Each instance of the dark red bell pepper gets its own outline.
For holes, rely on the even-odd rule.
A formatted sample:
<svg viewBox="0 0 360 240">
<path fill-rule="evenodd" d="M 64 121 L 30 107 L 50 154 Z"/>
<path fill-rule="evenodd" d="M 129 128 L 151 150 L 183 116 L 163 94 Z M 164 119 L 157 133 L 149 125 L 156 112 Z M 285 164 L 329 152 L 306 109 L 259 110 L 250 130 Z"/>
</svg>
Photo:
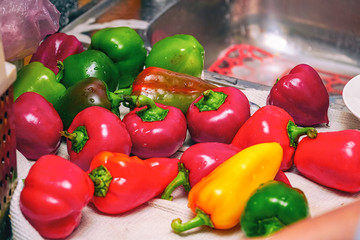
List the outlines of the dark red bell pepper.
<svg viewBox="0 0 360 240">
<path fill-rule="evenodd" d="M 63 239 L 69 236 L 80 223 L 83 208 L 89 203 L 94 193 L 94 185 L 86 173 L 77 166 L 66 159 L 56 155 L 45 155 L 39 158 L 31 168 L 24 182 L 24 187 L 20 195 L 20 208 L 24 216 L 35 229 L 39 232 L 42 237 L 49 239 Z"/>
<path fill-rule="evenodd" d="M 141 95 L 136 99 L 136 104 L 138 107 L 126 114 L 123 119 L 123 123 L 125 124 L 126 128 L 130 135 L 132 143 L 131 153 L 141 158 L 160 157 L 169 157 L 175 153 L 183 144 L 185 140 L 187 132 L 187 126 L 185 117 L 181 110 L 175 107 L 163 105 L 163 104 L 156 103 L 151 99 L 145 96 Z"/>
<path fill-rule="evenodd" d="M 283 160 L 281 164 L 280 170 L 284 171 L 289 169 L 292 165 L 293 161 L 293 156 L 300 136 L 307 135 L 312 138 L 316 137 L 317 133 L 316 129 L 311 127 L 302 128 L 295 125 L 293 119 L 286 111 L 279 107 L 270 105 L 267 105 L 257 110 L 244 124 L 236 134 L 232 142 L 232 144 L 241 149 L 244 149 L 255 144 L 269 142 L 277 142 L 283 147 Z"/>
<path fill-rule="evenodd" d="M 46 67 L 50 69 L 56 74 L 59 72 L 59 68 L 57 66 L 58 61 L 62 62 L 69 56 L 75 54 L 80 53 L 84 51 L 82 43 L 74 36 L 59 32 L 51 35 L 44 40 L 39 46 L 36 51 L 32 56 L 30 62 L 35 62 L 35 61 L 43 63 Z"/>
<path fill-rule="evenodd" d="M 316 70 L 306 64 L 299 64 L 292 69 L 289 73 L 278 80 L 272 88 L 267 99 L 267 104 L 280 107 L 287 111 L 294 119 L 295 124 L 302 126 L 311 126 L 323 123 L 329 124 L 328 114 L 329 102 L 329 95 L 323 82 Z"/>
<path fill-rule="evenodd" d="M 315 140 L 307 137 L 303 138 L 299 143 L 294 158 L 294 163 L 296 167 L 301 174 L 315 182 L 328 187 L 339 190 L 352 193 L 359 192 L 360 188 L 360 130 L 351 129 L 333 132 L 323 132 L 319 133 Z"/>
<path fill-rule="evenodd" d="M 76 115 L 72 123 L 67 131 L 62 131 L 61 134 L 67 138 L 67 150 L 71 161 L 79 166 L 86 171 L 89 169 L 90 163 L 95 155 L 102 151 L 114 151 L 126 154 L 130 154 L 132 142 L 124 124 L 119 117 L 109 110 L 105 108 L 97 106 L 93 106 L 84 109 Z"/>
<path fill-rule="evenodd" d="M 244 93 L 240 89 L 233 87 L 218 87 L 218 88 L 207 90 L 192 103 L 189 108 L 186 115 L 189 133 L 192 139 L 196 142 L 218 142 L 230 144 L 236 133 L 244 123 L 250 116 L 250 105 L 248 100 Z"/>
<path fill-rule="evenodd" d="M 93 203 L 98 210 L 104 213 L 111 214 L 119 214 L 133 209 L 159 195 L 176 175 L 177 169 L 178 159 L 164 158 L 151 158 L 143 160 L 135 156 L 130 156 L 121 153 L 105 152 L 101 152 L 92 159 L 89 176 L 93 180 L 95 187 L 95 191 L 93 199 Z"/>
</svg>

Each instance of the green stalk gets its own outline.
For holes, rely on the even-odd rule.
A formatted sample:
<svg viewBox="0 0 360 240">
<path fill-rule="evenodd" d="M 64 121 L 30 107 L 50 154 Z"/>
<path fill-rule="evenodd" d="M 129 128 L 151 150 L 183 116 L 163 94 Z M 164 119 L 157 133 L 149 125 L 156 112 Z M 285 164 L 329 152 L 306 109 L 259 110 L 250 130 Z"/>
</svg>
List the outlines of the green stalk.
<svg viewBox="0 0 360 240">
<path fill-rule="evenodd" d="M 298 127 L 295 123 L 290 120 L 288 121 L 287 128 L 288 135 L 290 142 L 290 146 L 295 147 L 297 146 L 299 138 L 304 135 L 306 135 L 310 138 L 316 138 L 317 136 L 317 131 L 315 128 L 311 127 Z"/>
<path fill-rule="evenodd" d="M 188 191 L 190 191 L 189 174 L 189 172 L 182 163 L 179 162 L 178 165 L 178 173 L 177 175 L 170 183 L 165 189 L 161 197 L 162 199 L 169 200 L 171 201 L 173 198 L 171 195 L 172 192 L 178 187 L 182 185 L 188 193 Z"/>
<path fill-rule="evenodd" d="M 198 208 L 196 210 L 196 216 L 192 219 L 185 223 L 182 223 L 182 220 L 178 218 L 179 219 L 174 219 L 171 224 L 172 229 L 177 233 L 185 231 L 192 229 L 196 227 L 203 226 L 208 226 L 213 228 L 214 226 L 209 216 L 204 212 Z"/>
<path fill-rule="evenodd" d="M 72 150 L 77 153 L 78 153 L 81 151 L 88 140 L 89 138 L 85 126 L 79 126 L 72 132 L 74 133 L 69 133 L 69 132 L 65 130 L 60 132 L 61 136 L 65 137 L 66 138 L 72 142 Z"/>
</svg>

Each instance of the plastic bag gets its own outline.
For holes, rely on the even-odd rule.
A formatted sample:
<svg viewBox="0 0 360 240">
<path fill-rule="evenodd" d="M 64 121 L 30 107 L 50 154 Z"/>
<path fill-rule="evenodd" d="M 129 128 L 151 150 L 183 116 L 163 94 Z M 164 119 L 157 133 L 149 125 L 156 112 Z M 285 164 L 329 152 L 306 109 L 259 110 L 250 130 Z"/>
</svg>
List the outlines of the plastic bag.
<svg viewBox="0 0 360 240">
<path fill-rule="evenodd" d="M 44 39 L 46 35 L 55 33 L 59 28 L 59 23 L 60 13 L 50 1 L 46 0 L 0 0 L 0 33 L 2 36 L 3 45 L 5 54 L 6 61 L 12 61 L 21 59 L 34 53 L 36 50 L 40 42 Z"/>
</svg>

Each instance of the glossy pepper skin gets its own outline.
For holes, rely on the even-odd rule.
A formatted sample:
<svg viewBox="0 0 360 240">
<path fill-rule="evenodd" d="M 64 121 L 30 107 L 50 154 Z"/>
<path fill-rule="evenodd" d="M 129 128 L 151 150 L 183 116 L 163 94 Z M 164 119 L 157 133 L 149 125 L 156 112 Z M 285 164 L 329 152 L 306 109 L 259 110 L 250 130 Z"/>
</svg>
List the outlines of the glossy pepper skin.
<svg viewBox="0 0 360 240">
<path fill-rule="evenodd" d="M 23 67 L 18 71 L 16 80 L 14 83 L 14 100 L 16 100 L 22 93 L 27 92 L 35 92 L 41 95 L 52 104 L 56 104 L 58 100 L 64 93 L 66 89 L 63 85 L 59 82 L 62 77 L 62 70 L 56 76 L 53 71 L 46 67 L 40 62 L 33 62 Z M 59 65 L 61 69 L 63 65 Z"/>
<path fill-rule="evenodd" d="M 14 103 L 14 110 L 16 130 L 16 147 L 27 159 L 36 160 L 40 157 L 47 154 L 55 154 L 60 147 L 61 139 L 59 132 L 63 130 L 63 125 L 59 115 L 51 103 L 39 94 L 32 92 L 24 92 Z"/>
<path fill-rule="evenodd" d="M 188 128 L 191 138 L 196 142 L 218 142 L 230 144 L 232 141 L 236 133 L 250 116 L 250 104 L 244 93 L 239 89 L 232 87 L 220 87 L 213 89 L 204 91 L 202 95 L 197 98 L 190 106 L 186 114 Z"/>
<path fill-rule="evenodd" d="M 264 143 L 251 146 L 239 152 L 221 164 L 214 170 L 195 185 L 190 191 L 188 197 L 188 206 L 196 216 L 187 223 L 182 223 L 180 219 L 173 220 L 171 227 L 176 232 L 182 232 L 198 226 L 205 225 L 218 229 L 229 229 L 239 224 L 240 217 L 248 200 L 253 192 L 261 184 L 273 179 L 278 171 L 282 160 L 283 151 L 281 147 L 278 143 L 272 142 L 270 143 Z"/>
<path fill-rule="evenodd" d="M 147 53 L 147 51 L 145 48 L 143 39 L 140 36 L 134 29 L 127 27 L 115 27 L 109 28 L 102 29 L 96 32 L 91 38 L 91 43 L 88 49 L 93 49 L 98 50 L 103 52 L 112 59 L 120 75 L 118 83 L 118 88 L 124 88 L 130 86 L 133 82 L 136 77 L 143 69 Z"/>
<path fill-rule="evenodd" d="M 110 111 L 102 107 L 96 106 L 88 107 L 77 114 L 67 131 L 62 131 L 62 135 L 67 138 L 67 150 L 69 155 L 70 161 L 81 167 L 84 171 L 88 171 L 91 161 L 95 155 L 102 151 L 113 151 L 126 154 L 130 154 L 132 143 L 129 134 L 126 129 L 125 125 L 120 118 Z"/>
<path fill-rule="evenodd" d="M 49 36 L 43 41 L 41 43 L 34 54 L 32 56 L 30 62 L 39 62 L 43 63 L 46 67 L 50 69 L 56 74 L 60 71 L 57 66 L 58 61 L 64 61 L 67 57 L 71 55 L 80 53 L 84 51 L 82 44 L 75 36 L 66 34 L 66 33 L 57 32 Z"/>
<path fill-rule="evenodd" d="M 296 126 L 292 117 L 284 110 L 277 106 L 267 105 L 257 110 L 243 125 L 236 134 L 231 144 L 232 144 L 242 149 L 255 144 L 267 142 L 278 142 L 282 147 L 284 152 L 283 156 L 284 156 L 280 169 L 284 171 L 289 169 L 293 163 L 293 156 L 300 136 L 305 135 L 315 138 L 317 134 L 316 129 L 310 127 L 302 128 Z"/>
<path fill-rule="evenodd" d="M 42 237 L 50 239 L 62 239 L 68 237 L 80 223 L 83 208 L 88 204 L 92 197 L 94 192 L 94 186 L 88 175 L 77 166 L 66 159 L 56 155 L 44 155 L 32 166 L 24 182 L 24 187 L 20 195 L 20 208 L 24 216 L 35 229 L 39 232 Z"/>
<path fill-rule="evenodd" d="M 185 117 L 180 109 L 170 106 L 163 105 L 155 102 L 146 96 L 140 95 L 136 101 L 138 107 L 128 113 L 124 116 L 123 121 L 130 136 L 131 137 L 132 145 L 131 153 L 141 158 L 160 157 L 169 157 L 175 153 L 183 144 L 185 140 L 187 132 L 187 126 Z"/>
<path fill-rule="evenodd" d="M 203 80 L 203 79 L 172 71 L 156 67 L 148 67 L 141 72 L 134 81 L 133 86 L 132 94 L 137 96 L 144 95 L 152 99 L 158 103 L 179 108 L 185 114 L 192 102 L 206 90 L 216 88 L 216 86 Z"/>
<path fill-rule="evenodd" d="M 204 58 L 205 52 L 203 46 L 199 43 L 197 39 L 191 35 L 183 34 L 177 34 L 160 40 L 153 45 L 146 59 L 145 64 L 146 68 L 151 66 L 158 67 L 185 74 L 197 77 L 200 77 L 202 73 L 204 65 Z"/>
<path fill-rule="evenodd" d="M 302 126 L 311 126 L 323 123 L 329 124 L 328 114 L 329 102 L 329 95 L 318 73 L 310 66 L 306 64 L 299 64 L 292 69 L 289 73 L 278 80 L 272 88 L 268 96 L 267 101 L 267 105 L 274 105 L 282 108 L 286 111 L 293 117 L 295 124 Z"/>
<path fill-rule="evenodd" d="M 309 208 L 306 196 L 304 194 L 300 189 L 293 188 L 281 182 L 275 181 L 270 181 L 259 186 L 249 199 L 242 215 L 240 223 L 242 230 L 247 237 L 257 237 L 270 235 L 293 223 L 306 218 L 309 216 Z"/>
<path fill-rule="evenodd" d="M 113 91 L 117 88 L 120 75 L 115 65 L 109 57 L 104 53 L 100 51 L 96 50 L 86 50 L 84 52 L 72 55 L 66 58 L 63 63 L 64 65 L 64 75 L 61 81 L 67 89 L 79 81 L 86 78 L 93 77 L 97 78 L 105 82 L 109 90 L 109 91 Z"/>
<path fill-rule="evenodd" d="M 91 163 L 89 176 L 93 181 L 95 185 L 95 193 L 92 201 L 97 209 L 102 212 L 108 214 L 119 214 L 133 209 L 150 200 L 160 194 L 166 186 L 177 173 L 177 167 L 178 159 L 164 158 L 151 158 L 142 160 L 136 156 L 129 156 L 125 154 L 104 151 L 94 157 Z"/>
<path fill-rule="evenodd" d="M 342 191 L 351 193 L 360 192 L 360 178 L 359 174 L 360 168 L 360 130 L 351 129 L 333 132 L 323 132 L 319 133 L 316 139 L 304 138 L 299 142 L 294 158 L 294 162 L 296 167 L 301 174 L 315 182 L 328 187 Z"/>
</svg>

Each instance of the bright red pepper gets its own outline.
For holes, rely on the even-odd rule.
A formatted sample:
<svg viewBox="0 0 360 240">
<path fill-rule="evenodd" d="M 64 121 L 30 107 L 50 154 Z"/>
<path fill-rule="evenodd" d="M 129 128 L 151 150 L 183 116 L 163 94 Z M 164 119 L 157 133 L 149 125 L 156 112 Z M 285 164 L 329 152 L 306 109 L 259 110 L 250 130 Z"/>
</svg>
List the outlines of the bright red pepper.
<svg viewBox="0 0 360 240">
<path fill-rule="evenodd" d="M 24 216 L 29 222 L 44 238 L 59 239 L 68 237 L 80 223 L 83 208 L 88 204 L 92 197 L 94 192 L 94 186 L 91 180 L 86 173 L 77 166 L 66 159 L 56 155 L 45 155 L 38 159 L 36 163 L 31 168 L 24 182 L 24 187 L 20 196 L 20 208 Z"/>
<path fill-rule="evenodd" d="M 294 119 L 295 124 L 302 126 L 312 126 L 318 124 L 324 123 L 328 124 L 329 122 L 328 116 L 329 100 L 329 95 L 323 82 L 316 70 L 306 64 L 299 64 L 293 68 L 290 72 L 275 83 L 270 92 L 267 99 L 267 104 L 277 106 L 282 108 L 290 114 Z"/>
<path fill-rule="evenodd" d="M 177 175 L 177 169 L 178 159 L 164 158 L 151 158 L 143 160 L 135 156 L 131 157 L 125 154 L 108 152 L 102 152 L 95 156 L 91 163 L 89 176 L 93 181 L 95 185 L 95 191 L 93 199 L 93 203 L 98 210 L 104 213 L 111 214 L 119 214 L 130 210 L 150 200 L 160 194 L 170 182 Z"/>
<path fill-rule="evenodd" d="M 323 132 L 319 133 L 315 140 L 307 137 L 303 138 L 299 143 L 294 158 L 294 162 L 296 167 L 301 174 L 315 182 L 328 187 L 347 192 L 354 193 L 360 191 L 360 130 L 350 129 L 333 132 Z"/>
<path fill-rule="evenodd" d="M 239 129 L 250 116 L 250 105 L 248 100 L 244 93 L 240 89 L 233 87 L 219 87 L 211 90 L 207 90 L 192 103 L 189 108 L 186 115 L 188 129 L 192 139 L 196 142 L 215 142 L 230 143 Z"/>
<path fill-rule="evenodd" d="M 130 154 L 132 143 L 129 134 L 126 129 L 125 125 L 118 116 L 117 116 L 109 110 L 105 108 L 97 106 L 93 106 L 84 109 L 76 115 L 72 123 L 67 131 L 62 131 L 62 135 L 67 138 L 67 150 L 71 161 L 79 166 L 86 171 L 89 169 L 90 163 L 94 156 L 103 151 L 114 151 L 126 154 Z"/>
<path fill-rule="evenodd" d="M 316 137 L 317 132 L 316 129 L 310 127 L 302 128 L 296 126 L 293 119 L 286 111 L 279 107 L 270 105 L 267 105 L 257 110 L 243 125 L 236 134 L 232 142 L 232 144 L 242 149 L 259 143 L 272 142 L 277 142 L 283 147 L 283 160 L 280 169 L 284 171 L 289 169 L 292 165 L 294 152 L 300 136 L 305 135 L 311 136 L 312 138 Z"/>
<path fill-rule="evenodd" d="M 123 121 L 130 135 L 132 143 L 131 153 L 141 158 L 160 157 L 169 157 L 175 153 L 183 144 L 185 140 L 187 132 L 187 126 L 185 116 L 178 108 L 157 103 L 147 97 L 140 95 L 137 99 L 137 107 L 124 116 Z"/>
<path fill-rule="evenodd" d="M 50 69 L 56 74 L 59 72 L 59 68 L 57 66 L 58 61 L 62 62 L 69 56 L 75 54 L 80 53 L 84 51 L 82 44 L 76 37 L 72 35 L 68 35 L 64 33 L 59 32 L 51 35 L 44 40 L 39 46 L 36 51 L 32 56 L 30 62 L 35 62 L 35 61 L 43 63 L 46 67 Z"/>
</svg>

